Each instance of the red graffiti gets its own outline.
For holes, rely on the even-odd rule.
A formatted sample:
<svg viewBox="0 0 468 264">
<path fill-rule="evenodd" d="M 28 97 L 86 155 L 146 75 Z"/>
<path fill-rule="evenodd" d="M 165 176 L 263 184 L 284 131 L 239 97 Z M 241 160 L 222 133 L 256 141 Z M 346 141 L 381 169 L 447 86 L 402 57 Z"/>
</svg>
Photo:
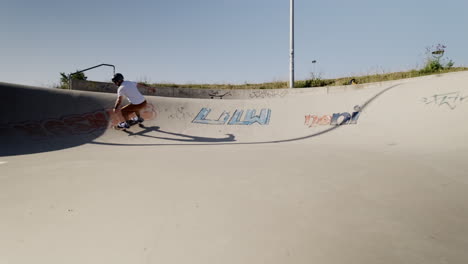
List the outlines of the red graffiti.
<svg viewBox="0 0 468 264">
<path fill-rule="evenodd" d="M 359 106 L 355 106 L 356 112 L 350 113 L 346 112 L 340 113 L 334 113 L 332 116 L 330 115 L 319 116 L 315 115 L 306 115 L 304 125 L 309 126 L 307 127 L 322 126 L 329 125 L 333 126 L 348 125 L 353 125 L 357 124 L 357 122 L 360 116 L 361 112 L 360 113 L 361 108 Z"/>
<path fill-rule="evenodd" d="M 89 113 L 67 116 L 57 119 L 49 119 L 41 121 L 31 121 L 15 124 L 8 124 L 8 126 L 13 128 L 30 137 L 37 138 L 42 138 L 50 136 L 57 136 L 80 135 L 92 133 L 98 131 L 105 130 L 118 124 L 120 119 L 118 117 L 111 109 L 107 109 Z M 152 120 L 156 118 L 156 113 L 155 108 L 152 104 L 148 104 L 141 114 L 145 120 Z"/>
<path fill-rule="evenodd" d="M 309 126 L 310 127 L 317 126 L 330 125 L 332 118 L 332 116 L 326 115 L 319 117 L 321 116 L 313 115 L 308 115 L 306 116 L 305 117 L 305 125 Z"/>
</svg>

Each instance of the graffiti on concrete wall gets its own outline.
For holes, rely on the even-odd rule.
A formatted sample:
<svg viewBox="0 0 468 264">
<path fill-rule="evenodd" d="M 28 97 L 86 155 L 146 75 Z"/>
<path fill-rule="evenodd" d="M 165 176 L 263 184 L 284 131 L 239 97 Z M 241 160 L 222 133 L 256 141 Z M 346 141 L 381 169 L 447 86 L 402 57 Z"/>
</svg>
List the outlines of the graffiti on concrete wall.
<svg viewBox="0 0 468 264">
<path fill-rule="evenodd" d="M 11 127 L 22 132 L 31 137 L 46 137 L 50 135 L 60 136 L 65 135 L 74 135 L 78 134 L 91 133 L 107 127 L 108 121 L 108 117 L 104 111 L 99 111 L 92 113 L 87 113 L 83 115 L 72 115 L 57 119 L 50 119 L 42 121 L 29 121 L 18 124 L 10 124 Z"/>
<path fill-rule="evenodd" d="M 194 115 L 194 113 L 188 110 L 183 106 L 179 107 L 178 107 L 175 112 L 174 112 L 168 116 L 169 119 L 184 120 L 189 119 L 193 119 Z M 166 109 L 164 110 L 167 112 L 171 111 L 172 110 Z"/>
<path fill-rule="evenodd" d="M 253 90 L 249 95 L 249 96 L 251 99 L 258 98 L 264 99 L 265 98 L 276 98 L 280 97 L 281 98 L 287 95 L 290 92 L 287 90 L 283 90 L 279 91 L 275 90 Z"/>
<path fill-rule="evenodd" d="M 207 124 L 210 125 L 226 125 L 224 124 L 233 125 L 252 125 L 256 123 L 263 125 L 269 125 L 271 114 L 271 109 L 261 109 L 260 113 L 258 116 L 256 110 L 251 109 L 245 110 L 235 110 L 234 114 L 231 115 L 229 112 L 225 111 L 222 112 L 217 119 L 209 119 L 208 116 L 212 110 L 209 108 L 203 108 L 191 123 Z"/>
<path fill-rule="evenodd" d="M 305 116 L 305 120 L 304 125 L 309 127 L 322 126 L 328 125 L 335 126 L 346 125 L 357 124 L 359 118 L 361 113 L 361 109 L 359 105 L 354 107 L 355 112 L 351 113 L 346 112 L 340 113 L 335 113 L 332 115 L 316 115 L 310 114 Z"/>
<path fill-rule="evenodd" d="M 97 131 L 104 130 L 117 124 L 118 124 L 119 120 L 118 116 L 110 109 L 106 109 L 78 115 L 70 115 L 55 119 L 50 119 L 39 121 L 30 121 L 13 124 L 8 124 L 8 126 L 21 132 L 28 136 L 38 138 L 52 136 L 59 136 L 78 135 L 89 134 Z M 156 112 L 153 105 L 149 104 L 141 113 L 142 117 L 147 120 L 153 120 L 156 116 Z"/>
<path fill-rule="evenodd" d="M 439 107 L 446 106 L 450 108 L 452 110 L 456 109 L 460 104 L 467 101 L 468 96 L 464 96 L 459 92 L 453 92 L 449 93 L 441 94 L 436 94 L 430 97 L 423 97 L 421 101 L 427 105 L 434 105 Z"/>
<path fill-rule="evenodd" d="M 208 94 L 208 95 L 211 99 L 218 98 L 218 99 L 222 99 L 227 96 L 232 96 L 231 92 L 228 92 L 222 93 L 218 91 L 213 91 Z"/>
</svg>

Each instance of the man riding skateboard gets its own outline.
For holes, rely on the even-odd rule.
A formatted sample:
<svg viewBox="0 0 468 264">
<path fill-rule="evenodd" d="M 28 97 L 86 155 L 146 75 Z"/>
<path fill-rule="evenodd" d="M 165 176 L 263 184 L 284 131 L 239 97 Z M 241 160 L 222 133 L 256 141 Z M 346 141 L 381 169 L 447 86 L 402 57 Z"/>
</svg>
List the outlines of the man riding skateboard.
<svg viewBox="0 0 468 264">
<path fill-rule="evenodd" d="M 114 108 L 113 109 L 114 113 L 121 113 L 125 121 L 120 120 L 121 122 L 114 128 L 119 129 L 124 129 L 128 128 L 132 125 L 143 122 L 144 120 L 140 115 L 141 110 L 142 110 L 146 107 L 147 103 L 143 95 L 139 92 L 138 87 L 142 87 L 143 85 L 130 81 L 125 81 L 124 76 L 120 73 L 116 73 L 112 79 L 112 82 L 118 86 L 117 97 Z M 121 108 L 119 107 L 124 97 L 128 99 L 129 103 Z M 135 112 L 135 117 L 131 118 L 129 117 Z"/>
</svg>

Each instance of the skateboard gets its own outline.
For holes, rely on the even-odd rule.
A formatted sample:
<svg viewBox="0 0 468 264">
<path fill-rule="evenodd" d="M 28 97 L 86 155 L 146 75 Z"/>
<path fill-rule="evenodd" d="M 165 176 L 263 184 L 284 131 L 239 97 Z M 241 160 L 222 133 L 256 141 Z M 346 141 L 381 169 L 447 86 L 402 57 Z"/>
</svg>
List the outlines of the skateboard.
<svg viewBox="0 0 468 264">
<path fill-rule="evenodd" d="M 117 126 L 114 126 L 114 129 L 117 130 L 123 131 L 127 131 L 127 129 L 129 129 L 134 126 L 137 125 L 141 128 L 145 128 L 145 126 L 141 123 L 139 123 L 134 121 L 129 123 L 128 122 L 129 128 L 121 128 Z"/>
</svg>

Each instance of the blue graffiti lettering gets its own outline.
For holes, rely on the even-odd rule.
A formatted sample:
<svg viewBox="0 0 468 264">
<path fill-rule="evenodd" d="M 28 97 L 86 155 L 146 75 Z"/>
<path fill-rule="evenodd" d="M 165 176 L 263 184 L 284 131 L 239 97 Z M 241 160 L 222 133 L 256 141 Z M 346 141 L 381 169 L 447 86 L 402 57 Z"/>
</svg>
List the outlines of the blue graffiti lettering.
<svg viewBox="0 0 468 264">
<path fill-rule="evenodd" d="M 361 113 L 362 112 L 355 112 L 352 114 L 352 118 L 349 124 L 357 124 L 357 122 Z"/>
<path fill-rule="evenodd" d="M 312 127 L 319 125 L 330 125 L 335 126 L 346 125 L 357 124 L 359 118 L 361 113 L 362 108 L 358 105 L 354 107 L 355 112 L 351 114 L 347 112 L 339 113 L 335 113 L 331 116 L 329 115 L 325 115 L 321 117 L 316 115 L 305 115 L 305 121 L 304 125 Z"/>
<path fill-rule="evenodd" d="M 211 111 L 211 109 L 207 108 L 203 108 L 199 113 L 196 118 L 191 122 L 196 123 L 213 125 L 222 125 L 226 123 L 229 119 L 230 115 L 228 112 L 224 111 L 217 120 L 212 120 L 206 119 L 208 115 Z"/>
<path fill-rule="evenodd" d="M 332 119 L 330 125 L 345 125 L 349 124 L 349 123 L 351 119 L 351 114 L 350 114 L 346 112 L 342 113 L 337 113 L 333 114 Z M 339 118 L 344 117 L 341 119 Z M 340 123 L 339 121 L 340 119 Z"/>
<path fill-rule="evenodd" d="M 193 121 L 193 123 L 207 124 L 214 125 L 222 125 L 226 124 L 231 125 L 251 125 L 255 123 L 262 125 L 268 125 L 270 121 L 271 115 L 271 109 L 262 109 L 259 115 L 256 115 L 256 110 L 251 109 L 247 110 L 242 121 L 242 117 L 244 113 L 244 110 L 236 110 L 232 116 L 232 118 L 228 112 L 224 111 L 221 115 L 217 120 L 213 120 L 207 119 L 208 114 L 212 111 L 208 108 L 203 108 L 197 116 Z"/>
<path fill-rule="evenodd" d="M 271 113 L 271 109 L 263 109 L 260 111 L 260 115 L 255 115 L 257 110 L 253 110 L 249 109 L 246 113 L 244 120 L 245 121 L 240 121 L 244 111 L 242 110 L 236 110 L 232 118 L 231 119 L 228 124 L 231 125 L 251 125 L 255 123 L 257 123 L 261 125 L 268 125 L 270 120 Z"/>
</svg>

